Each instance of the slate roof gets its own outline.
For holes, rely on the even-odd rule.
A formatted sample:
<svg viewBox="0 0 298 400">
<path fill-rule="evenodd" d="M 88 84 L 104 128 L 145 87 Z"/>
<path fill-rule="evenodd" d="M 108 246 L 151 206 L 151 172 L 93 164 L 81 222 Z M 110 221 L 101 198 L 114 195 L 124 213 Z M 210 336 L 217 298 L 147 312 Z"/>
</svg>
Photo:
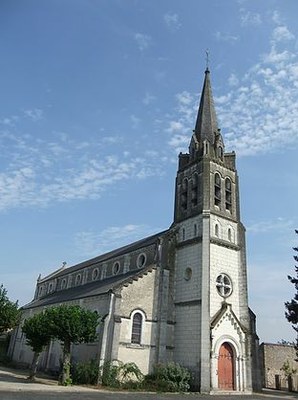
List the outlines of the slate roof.
<svg viewBox="0 0 298 400">
<path fill-rule="evenodd" d="M 166 230 L 137 241 L 122 247 L 103 254 L 91 259 L 82 262 L 73 266 L 66 268 L 60 268 L 55 272 L 50 274 L 39 280 L 40 283 L 54 277 L 57 278 L 70 273 L 76 272 L 76 271 L 108 260 L 113 258 L 120 257 L 120 256 L 134 251 L 141 248 L 149 246 L 156 243 L 157 238 L 164 235 L 169 230 Z"/>
<path fill-rule="evenodd" d="M 212 145 L 214 142 L 214 134 L 218 131 L 218 127 L 212 92 L 211 85 L 210 77 L 210 73 L 209 69 L 206 69 L 205 74 L 205 78 L 203 86 L 197 118 L 195 128 L 195 134 L 199 142 L 207 138 Z"/>
<path fill-rule="evenodd" d="M 53 304 L 57 304 L 69 301 L 77 300 L 83 298 L 91 297 L 105 294 L 122 286 L 127 285 L 140 278 L 141 278 L 156 267 L 155 265 L 151 265 L 139 271 L 134 270 L 130 271 L 125 274 L 117 275 L 103 280 L 99 280 L 89 283 L 66 289 L 58 291 L 53 292 L 39 299 L 34 300 L 22 307 L 22 309 L 29 309 L 38 307 L 42 307 Z"/>
</svg>

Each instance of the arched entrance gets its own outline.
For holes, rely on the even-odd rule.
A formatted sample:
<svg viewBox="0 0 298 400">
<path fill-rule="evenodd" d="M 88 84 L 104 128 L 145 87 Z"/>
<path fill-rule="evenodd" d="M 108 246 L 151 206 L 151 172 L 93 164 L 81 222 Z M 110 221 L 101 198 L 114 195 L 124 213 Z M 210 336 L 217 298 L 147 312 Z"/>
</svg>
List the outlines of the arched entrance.
<svg viewBox="0 0 298 400">
<path fill-rule="evenodd" d="M 232 347 L 229 343 L 226 342 L 221 345 L 219 352 L 218 363 L 218 388 L 221 390 L 235 390 L 235 382 L 234 378 L 235 374 L 235 370 L 234 355 Z"/>
</svg>

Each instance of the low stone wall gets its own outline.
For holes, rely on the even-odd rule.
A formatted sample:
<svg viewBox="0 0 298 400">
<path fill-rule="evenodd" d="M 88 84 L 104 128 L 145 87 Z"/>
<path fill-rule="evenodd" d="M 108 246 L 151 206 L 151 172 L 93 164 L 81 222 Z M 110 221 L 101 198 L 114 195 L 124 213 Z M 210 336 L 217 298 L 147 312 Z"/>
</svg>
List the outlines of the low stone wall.
<svg viewBox="0 0 298 400">
<path fill-rule="evenodd" d="M 282 390 L 298 391 L 298 364 L 296 360 L 296 352 L 294 346 L 290 345 L 274 344 L 262 343 L 260 346 L 260 353 L 261 361 L 260 359 L 262 373 L 263 387 Z M 285 363 L 288 363 L 290 368 L 295 372 L 288 378 L 285 373 L 284 368 Z"/>
</svg>

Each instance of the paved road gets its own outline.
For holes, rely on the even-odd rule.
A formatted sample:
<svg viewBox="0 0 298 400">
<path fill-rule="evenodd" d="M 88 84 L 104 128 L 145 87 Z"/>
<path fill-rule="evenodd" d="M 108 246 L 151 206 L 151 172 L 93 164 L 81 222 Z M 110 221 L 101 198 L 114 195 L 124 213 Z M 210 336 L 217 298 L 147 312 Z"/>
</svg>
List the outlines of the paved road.
<svg viewBox="0 0 298 400">
<path fill-rule="evenodd" d="M 46 379 L 38 379 L 38 383 L 31 383 L 26 380 L 26 376 L 23 372 L 9 370 L 4 368 L 0 368 L 0 400 L 51 400 L 55 399 L 64 400 L 208 400 L 212 399 L 219 400 L 229 400 L 232 398 L 236 400 L 287 400 L 298 399 L 298 394 L 292 394 L 284 392 L 270 391 L 266 390 L 262 394 L 250 395 L 240 395 L 234 396 L 227 394 L 213 396 L 196 394 L 195 393 L 185 394 L 167 394 L 145 393 L 129 393 L 105 391 L 81 387 L 80 386 L 66 387 L 58 386 L 56 382 Z"/>
</svg>

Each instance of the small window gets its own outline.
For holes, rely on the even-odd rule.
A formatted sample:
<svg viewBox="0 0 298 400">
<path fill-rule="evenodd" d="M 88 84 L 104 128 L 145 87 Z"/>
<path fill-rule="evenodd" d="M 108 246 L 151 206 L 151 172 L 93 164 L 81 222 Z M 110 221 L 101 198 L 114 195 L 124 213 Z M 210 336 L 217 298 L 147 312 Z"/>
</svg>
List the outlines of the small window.
<svg viewBox="0 0 298 400">
<path fill-rule="evenodd" d="M 228 241 L 230 241 L 231 243 L 232 239 L 232 232 L 231 228 L 228 228 Z"/>
<path fill-rule="evenodd" d="M 197 235 L 197 224 L 194 224 L 194 237 L 198 236 Z"/>
<path fill-rule="evenodd" d="M 198 202 L 198 176 L 196 172 L 193 176 L 192 180 L 191 195 L 191 203 L 193 207 L 197 206 Z"/>
<path fill-rule="evenodd" d="M 182 183 L 181 192 L 181 207 L 184 211 L 185 210 L 187 209 L 188 201 L 188 180 L 186 179 L 184 179 Z"/>
<path fill-rule="evenodd" d="M 142 343 L 141 342 L 142 324 L 142 318 L 143 320 L 141 313 L 137 312 L 138 313 L 135 313 L 133 317 L 132 326 L 131 343 L 138 344 Z"/>
<path fill-rule="evenodd" d="M 41 296 L 43 292 L 43 288 L 41 285 L 39 288 L 39 296 Z"/>
<path fill-rule="evenodd" d="M 118 261 L 114 263 L 113 268 L 113 275 L 117 275 L 120 271 L 120 264 Z"/>
<path fill-rule="evenodd" d="M 53 290 L 53 283 L 50 283 L 48 287 L 48 293 L 51 293 Z"/>
<path fill-rule="evenodd" d="M 220 207 L 221 203 L 221 178 L 219 174 L 217 173 L 215 174 L 214 191 L 214 204 L 219 207 Z"/>
<path fill-rule="evenodd" d="M 82 279 L 82 278 L 81 274 L 78 274 L 75 279 L 75 284 L 76 286 L 80 284 Z"/>
<path fill-rule="evenodd" d="M 222 161 L 223 158 L 223 149 L 220 145 L 217 150 L 218 156 Z"/>
<path fill-rule="evenodd" d="M 92 279 L 93 281 L 97 279 L 98 279 L 99 275 L 99 270 L 98 268 L 94 268 L 92 274 Z"/>
<path fill-rule="evenodd" d="M 219 237 L 219 226 L 216 222 L 215 227 L 215 236 L 218 237 Z"/>
<path fill-rule="evenodd" d="M 142 253 L 138 255 L 137 262 L 137 267 L 140 268 L 144 267 L 146 263 L 146 254 Z"/>
<path fill-rule="evenodd" d="M 65 289 L 66 287 L 66 283 L 67 283 L 65 278 L 63 278 L 61 284 L 61 289 Z"/>
<path fill-rule="evenodd" d="M 231 180 L 228 178 L 226 178 L 225 181 L 225 204 L 226 210 L 230 211 L 231 213 L 232 207 L 232 189 Z"/>
</svg>

